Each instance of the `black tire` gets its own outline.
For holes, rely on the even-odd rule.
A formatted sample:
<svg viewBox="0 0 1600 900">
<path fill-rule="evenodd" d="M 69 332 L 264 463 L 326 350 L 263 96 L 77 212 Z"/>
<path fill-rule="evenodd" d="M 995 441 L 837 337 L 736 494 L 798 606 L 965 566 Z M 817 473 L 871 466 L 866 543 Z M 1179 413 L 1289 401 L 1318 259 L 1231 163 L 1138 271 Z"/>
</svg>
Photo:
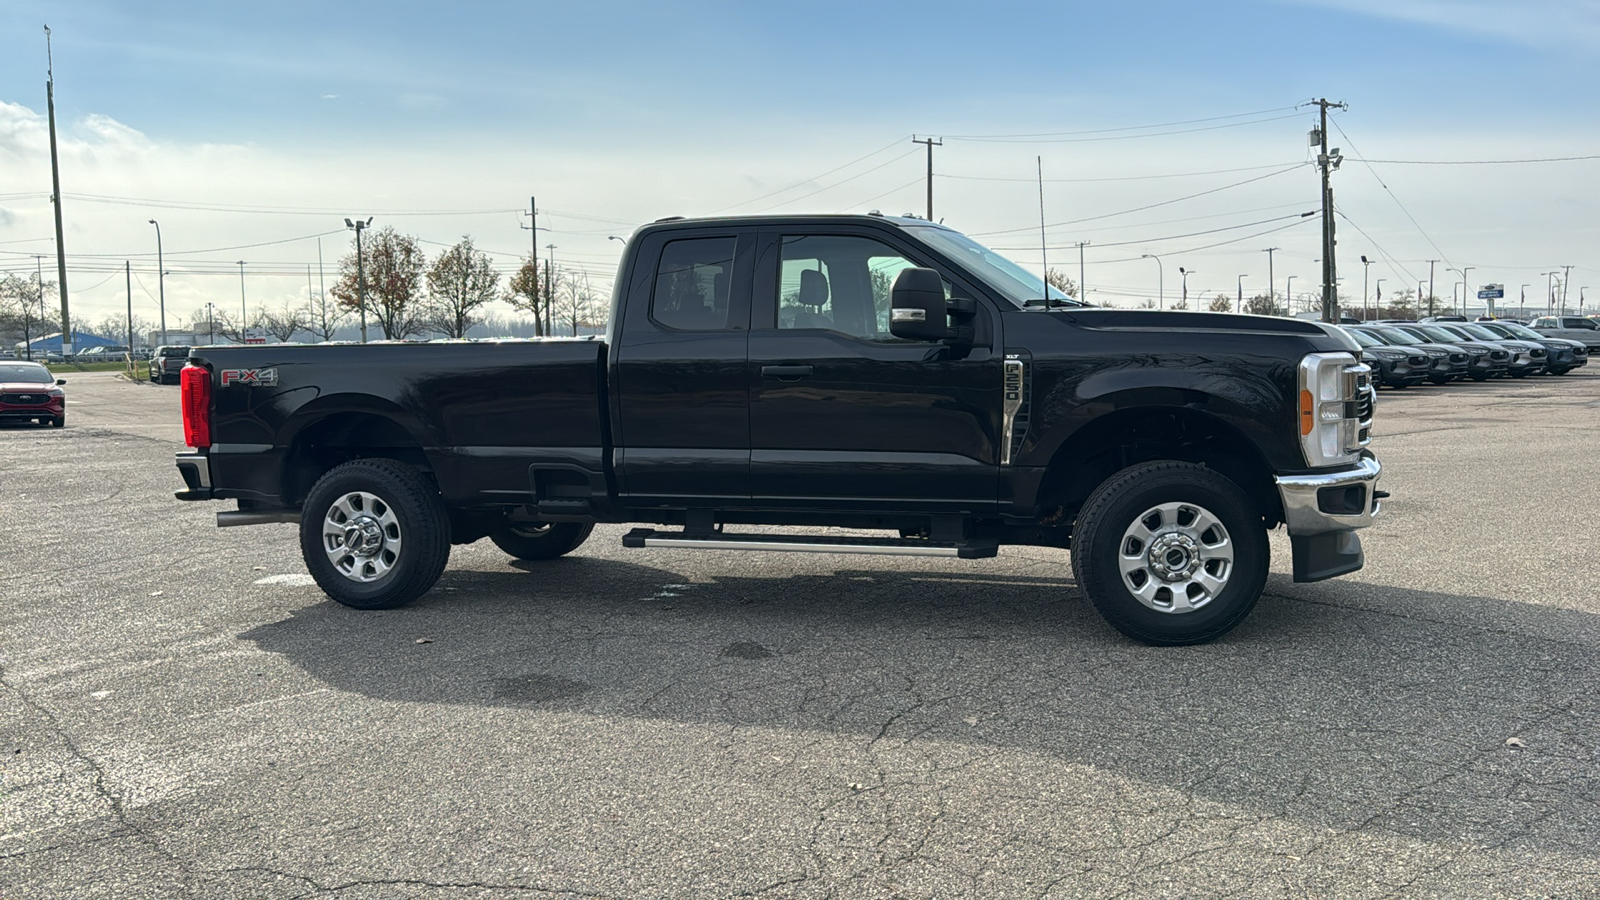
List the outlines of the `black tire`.
<svg viewBox="0 0 1600 900">
<path fill-rule="evenodd" d="M 1557 368 L 1548 370 L 1546 374 L 1558 376 L 1562 376 L 1567 374 L 1572 370 L 1569 368 Z"/>
<path fill-rule="evenodd" d="M 1427 380 L 1432 384 L 1442 386 L 1451 382 L 1453 378 L 1449 376 L 1439 377 L 1433 376 L 1429 376 Z"/>
<path fill-rule="evenodd" d="M 1488 374 L 1478 373 L 1471 373 L 1470 376 L 1473 381 L 1478 382 L 1484 382 L 1490 377 Z"/>
<path fill-rule="evenodd" d="M 514 558 L 531 561 L 554 559 L 574 550 L 586 541 L 593 529 L 593 524 L 576 522 L 544 523 L 527 522 L 511 524 L 490 535 L 490 539 L 501 549 Z"/>
<path fill-rule="evenodd" d="M 1173 460 L 1137 464 L 1114 474 L 1092 492 L 1075 521 L 1071 557 L 1076 582 L 1107 622 L 1128 637 L 1153 645 L 1184 645 L 1211 641 L 1233 628 L 1253 609 L 1265 585 L 1271 552 L 1261 516 L 1244 491 L 1229 479 L 1201 465 Z M 1182 612 L 1159 610 L 1138 599 L 1118 563 L 1132 527 L 1161 504 L 1192 505 L 1210 513 L 1221 525 L 1225 536 L 1206 528 L 1203 534 L 1224 538 L 1232 545 L 1233 559 L 1226 569 L 1222 588 L 1193 610 Z M 1158 597 L 1166 582 L 1152 581 Z M 1199 564 L 1208 573 L 1211 561 Z M 1167 536 L 1160 529 L 1156 538 Z"/>
<path fill-rule="evenodd" d="M 353 608 L 367 610 L 397 608 L 419 597 L 434 585 L 447 565 L 450 549 L 450 532 L 446 510 L 435 486 L 415 468 L 390 459 L 363 459 L 341 464 L 323 475 L 310 490 L 302 511 L 300 538 L 303 559 L 315 581 L 331 599 Z M 365 554 L 347 552 L 337 565 L 332 555 L 340 552 L 339 545 L 325 546 L 324 526 L 336 504 L 346 502 L 339 514 L 353 528 L 375 528 L 376 551 Z M 360 516 L 352 518 L 343 510 L 352 503 L 346 499 L 357 494 L 373 497 L 374 503 L 361 498 Z M 398 552 L 388 549 L 398 540 Z"/>
<path fill-rule="evenodd" d="M 51 427 L 58 428 L 63 428 L 65 421 L 64 415 L 60 417 L 55 417 L 50 420 Z"/>
</svg>

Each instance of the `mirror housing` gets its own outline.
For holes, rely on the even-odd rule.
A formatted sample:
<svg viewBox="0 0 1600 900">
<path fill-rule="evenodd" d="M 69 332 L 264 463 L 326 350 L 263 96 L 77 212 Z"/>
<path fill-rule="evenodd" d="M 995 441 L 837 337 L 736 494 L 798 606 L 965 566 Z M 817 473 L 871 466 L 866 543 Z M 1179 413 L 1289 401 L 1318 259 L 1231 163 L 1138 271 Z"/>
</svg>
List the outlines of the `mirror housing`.
<svg viewBox="0 0 1600 900">
<path fill-rule="evenodd" d="M 59 386 L 65 385 L 67 383 L 65 379 L 56 379 L 56 385 Z"/>
<path fill-rule="evenodd" d="M 899 273 L 891 289 L 890 331 L 893 336 L 905 339 L 921 341 L 942 341 L 955 336 L 948 323 L 948 308 L 941 277 L 936 270 L 925 268 L 906 268 Z"/>
</svg>

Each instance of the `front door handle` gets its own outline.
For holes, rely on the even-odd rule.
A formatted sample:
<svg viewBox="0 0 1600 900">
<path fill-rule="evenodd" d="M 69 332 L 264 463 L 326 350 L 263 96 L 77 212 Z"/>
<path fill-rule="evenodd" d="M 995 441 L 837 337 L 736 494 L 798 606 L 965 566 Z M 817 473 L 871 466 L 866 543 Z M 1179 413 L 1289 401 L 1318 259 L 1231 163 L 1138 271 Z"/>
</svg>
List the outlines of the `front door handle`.
<svg viewBox="0 0 1600 900">
<path fill-rule="evenodd" d="M 784 380 L 795 380 L 803 377 L 807 377 L 813 374 L 813 365 L 764 365 L 761 369 L 762 376 Z"/>
</svg>

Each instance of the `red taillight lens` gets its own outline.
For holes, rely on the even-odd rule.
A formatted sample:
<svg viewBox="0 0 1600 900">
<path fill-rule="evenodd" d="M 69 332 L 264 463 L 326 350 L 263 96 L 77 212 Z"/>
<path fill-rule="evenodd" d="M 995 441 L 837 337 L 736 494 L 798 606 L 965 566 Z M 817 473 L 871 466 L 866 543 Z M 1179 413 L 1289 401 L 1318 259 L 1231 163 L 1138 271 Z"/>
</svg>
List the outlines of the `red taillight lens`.
<svg viewBox="0 0 1600 900">
<path fill-rule="evenodd" d="M 201 366 L 188 365 L 180 372 L 181 398 L 185 441 L 188 446 L 196 448 L 209 448 L 211 444 L 210 419 L 212 385 L 209 371 Z"/>
</svg>

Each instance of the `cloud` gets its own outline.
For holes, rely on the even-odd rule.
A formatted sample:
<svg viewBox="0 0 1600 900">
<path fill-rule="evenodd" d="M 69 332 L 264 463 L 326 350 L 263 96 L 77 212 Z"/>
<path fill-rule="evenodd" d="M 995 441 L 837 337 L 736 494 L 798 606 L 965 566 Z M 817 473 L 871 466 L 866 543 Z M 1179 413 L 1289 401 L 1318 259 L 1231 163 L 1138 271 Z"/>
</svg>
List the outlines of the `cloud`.
<svg viewBox="0 0 1600 900">
<path fill-rule="evenodd" d="M 1498 0 L 1289 0 L 1299 5 L 1319 6 L 1372 17 L 1410 22 L 1505 39 L 1529 46 L 1577 45 L 1600 51 L 1600 5 L 1590 0 L 1520 0 L 1513 2 Z"/>
<path fill-rule="evenodd" d="M 331 93 L 321 95 L 321 99 L 326 100 L 331 100 L 338 99 L 339 95 Z"/>
</svg>

